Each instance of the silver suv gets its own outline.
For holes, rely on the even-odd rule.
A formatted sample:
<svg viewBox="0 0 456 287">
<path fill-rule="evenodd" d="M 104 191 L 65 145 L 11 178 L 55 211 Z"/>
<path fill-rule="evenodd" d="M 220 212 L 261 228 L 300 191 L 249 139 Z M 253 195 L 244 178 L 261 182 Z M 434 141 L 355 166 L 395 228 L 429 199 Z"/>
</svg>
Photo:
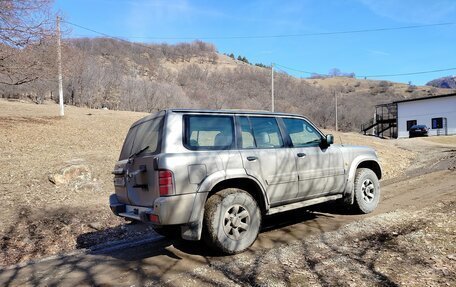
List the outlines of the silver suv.
<svg viewBox="0 0 456 287">
<path fill-rule="evenodd" d="M 110 208 L 117 216 L 153 224 L 158 233 L 166 235 L 178 230 L 184 240 L 203 240 L 211 247 L 224 253 L 232 254 L 244 251 L 257 239 L 263 216 L 333 200 L 341 199 L 347 206 L 352 207 L 363 213 L 370 213 L 379 203 L 381 170 L 375 151 L 370 148 L 333 144 L 333 135 L 325 135 L 306 118 L 299 115 L 254 111 L 210 110 L 194 110 L 170 109 L 147 116 L 132 125 L 127 135 L 118 161 L 113 172 L 114 176 L 115 193 L 110 196 Z"/>
</svg>

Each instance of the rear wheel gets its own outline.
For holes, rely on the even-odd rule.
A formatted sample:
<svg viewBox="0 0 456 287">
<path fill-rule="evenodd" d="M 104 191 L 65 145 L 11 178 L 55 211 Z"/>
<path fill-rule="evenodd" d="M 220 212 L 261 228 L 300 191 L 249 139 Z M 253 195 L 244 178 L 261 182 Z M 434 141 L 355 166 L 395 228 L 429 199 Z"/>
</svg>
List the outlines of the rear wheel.
<svg viewBox="0 0 456 287">
<path fill-rule="evenodd" d="M 203 240 L 212 248 L 226 254 L 233 254 L 242 252 L 253 244 L 258 235 L 261 223 L 261 214 L 260 209 L 255 199 L 248 193 L 242 189 L 229 188 L 220 191 L 211 196 L 206 203 L 204 217 L 204 229 Z"/>
<path fill-rule="evenodd" d="M 356 210 L 362 213 L 369 213 L 373 211 L 377 206 L 379 202 L 380 196 L 380 190 L 379 181 L 376 174 L 370 169 L 366 168 L 359 168 L 356 172 L 354 186 L 354 206 Z"/>
</svg>

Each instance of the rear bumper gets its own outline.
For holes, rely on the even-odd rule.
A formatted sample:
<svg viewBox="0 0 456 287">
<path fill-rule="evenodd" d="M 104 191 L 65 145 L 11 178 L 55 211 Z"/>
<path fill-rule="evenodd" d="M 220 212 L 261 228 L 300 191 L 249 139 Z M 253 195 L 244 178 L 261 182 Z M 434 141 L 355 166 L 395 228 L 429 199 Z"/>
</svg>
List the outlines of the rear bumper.
<svg viewBox="0 0 456 287">
<path fill-rule="evenodd" d="M 118 216 L 159 225 L 172 225 L 185 224 L 198 221 L 207 196 L 207 193 L 191 193 L 193 194 L 188 194 L 157 198 L 154 202 L 154 206 L 150 207 L 136 206 L 124 204 L 119 202 L 116 195 L 112 194 L 110 197 L 110 207 L 114 214 Z"/>
</svg>

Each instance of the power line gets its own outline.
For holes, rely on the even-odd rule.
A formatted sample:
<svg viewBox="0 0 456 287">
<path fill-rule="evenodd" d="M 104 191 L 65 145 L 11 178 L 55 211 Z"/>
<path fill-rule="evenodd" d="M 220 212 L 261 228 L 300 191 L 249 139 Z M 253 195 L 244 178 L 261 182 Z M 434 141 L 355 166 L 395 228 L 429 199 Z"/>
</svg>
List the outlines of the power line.
<svg viewBox="0 0 456 287">
<path fill-rule="evenodd" d="M 361 77 L 372 78 L 383 77 L 387 77 L 402 76 L 411 75 L 426 74 L 439 72 L 456 70 L 456 68 L 448 68 L 444 69 L 440 69 L 424 71 L 414 72 L 404 73 L 392 74 L 376 75 L 358 76 Z"/>
<path fill-rule="evenodd" d="M 386 28 L 370 29 L 346 31 L 335 32 L 319 33 L 298 34 L 267 36 L 247 36 L 225 37 L 203 37 L 199 39 L 230 39 L 249 38 L 294 37 L 301 36 L 324 35 L 346 34 L 351 33 L 356 33 L 373 32 L 393 30 L 409 29 L 436 26 L 451 25 L 455 24 L 450 22 L 447 23 L 407 26 L 392 28 Z M 439 72 L 456 70 L 456 68 L 445 68 L 447 69 L 442 69 L 423 71 L 405 73 L 389 74 L 367 75 L 358 75 L 359 78 L 367 78 L 390 77 L 412 75 L 434 73 Z M 92 32 L 103 36 L 146 48 L 151 50 L 151 47 L 137 42 L 131 42 L 120 37 L 111 35 L 64 20 L 60 20 L 60 21 Z M 275 63 L 276 68 L 278 66 L 288 70 L 311 75 L 314 74 L 328 76 L 325 74 L 302 70 L 289 67 Z M 158 38 L 150 37 L 150 39 L 195 39 L 188 37 L 184 37 L 178 38 L 179 37 Z M 141 37 L 145 39 L 149 37 Z M 133 36 L 128 38 L 134 38 Z M 284 72 L 282 69 L 278 69 Z"/>
<path fill-rule="evenodd" d="M 413 29 L 424 28 L 428 27 L 445 26 L 454 25 L 455 23 L 451 22 L 420 25 L 416 25 L 395 27 L 376 28 L 370 29 L 348 30 L 344 31 L 322 32 L 303 33 L 291 34 L 263 35 L 249 35 L 227 36 L 211 36 L 195 37 L 197 36 L 189 37 L 190 36 L 182 37 L 161 37 L 139 36 L 111 36 L 102 32 L 97 31 L 90 28 L 85 27 L 78 24 L 67 21 L 61 20 L 61 21 L 73 26 L 98 34 L 109 37 L 114 38 L 142 39 L 159 40 L 192 40 L 196 39 L 203 40 L 215 40 L 238 39 L 257 39 L 280 38 L 302 37 L 315 36 L 324 36 L 346 34 L 352 34 L 363 33 L 376 32 Z"/>
<path fill-rule="evenodd" d="M 357 75 L 358 78 L 371 78 L 386 77 L 405 76 L 409 75 L 426 74 L 439 72 L 456 70 L 456 68 L 446 68 L 444 69 L 440 69 L 423 71 L 411 72 L 406 73 L 388 74 L 368 75 Z M 320 73 L 301 70 L 289 67 L 276 63 L 275 65 L 291 71 L 293 71 L 305 74 L 311 74 L 327 76 L 327 74 L 324 74 Z"/>
<path fill-rule="evenodd" d="M 325 75 L 320 73 L 314 72 L 306 71 L 293 68 L 289 67 L 276 63 L 275 62 L 276 66 L 277 66 L 281 67 L 287 70 L 293 71 L 305 74 L 312 74 Z"/>
<path fill-rule="evenodd" d="M 131 45 L 135 45 L 148 49 L 152 50 L 153 49 L 149 46 L 148 45 L 136 42 L 132 42 L 119 37 L 114 36 L 101 32 L 85 27 L 60 19 L 60 21 L 77 27 L 93 32 L 106 37 L 127 43 Z"/>
</svg>

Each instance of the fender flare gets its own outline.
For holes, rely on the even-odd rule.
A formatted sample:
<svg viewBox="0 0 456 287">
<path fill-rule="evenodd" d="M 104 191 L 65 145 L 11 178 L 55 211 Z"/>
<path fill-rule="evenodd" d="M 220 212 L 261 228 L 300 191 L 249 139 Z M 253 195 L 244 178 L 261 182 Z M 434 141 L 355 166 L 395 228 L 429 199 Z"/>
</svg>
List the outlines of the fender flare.
<svg viewBox="0 0 456 287">
<path fill-rule="evenodd" d="M 269 208 L 269 200 L 263 186 L 258 179 L 245 173 L 246 170 L 240 169 L 238 170 L 230 170 L 228 173 L 224 170 L 216 172 L 206 177 L 199 186 L 193 204 L 191 215 L 190 213 L 189 223 L 181 227 L 181 232 L 182 238 L 189 240 L 199 240 L 201 236 L 203 224 L 204 211 L 204 207 L 210 192 L 218 184 L 224 181 L 232 179 L 248 179 L 253 181 L 260 189 L 262 196 L 261 200 L 263 200 L 262 204 L 264 204 L 266 213 Z"/>
<path fill-rule="evenodd" d="M 356 171 L 359 165 L 364 162 L 375 162 L 378 167 L 381 175 L 382 172 L 381 167 L 381 166 L 378 161 L 378 158 L 374 156 L 368 155 L 359 155 L 352 161 L 349 172 L 348 176 L 348 180 L 351 181 L 353 181 L 356 173 Z"/>
<path fill-rule="evenodd" d="M 201 197 L 197 197 L 199 202 L 194 201 L 193 210 L 189 221 L 197 221 L 200 217 L 201 209 L 204 209 L 204 205 L 208 195 L 213 189 L 217 185 L 222 182 L 227 180 L 238 179 L 248 179 L 253 181 L 259 188 L 261 192 L 262 196 L 261 200 L 263 200 L 262 204 L 264 204 L 266 211 L 269 209 L 269 198 L 268 198 L 264 187 L 262 183 L 256 178 L 245 173 L 244 169 L 224 171 L 223 170 L 213 173 L 208 176 L 200 183 L 197 193 L 206 193 L 206 196 Z"/>
<path fill-rule="evenodd" d="M 382 172 L 381 165 L 379 164 L 378 159 L 377 157 L 370 155 L 358 155 L 352 162 L 349 170 L 346 187 L 344 191 L 344 201 L 349 204 L 353 204 L 354 202 L 354 180 L 356 173 L 357 168 L 358 169 L 359 165 L 363 163 L 364 162 L 374 162 L 378 167 L 381 176 Z"/>
</svg>

